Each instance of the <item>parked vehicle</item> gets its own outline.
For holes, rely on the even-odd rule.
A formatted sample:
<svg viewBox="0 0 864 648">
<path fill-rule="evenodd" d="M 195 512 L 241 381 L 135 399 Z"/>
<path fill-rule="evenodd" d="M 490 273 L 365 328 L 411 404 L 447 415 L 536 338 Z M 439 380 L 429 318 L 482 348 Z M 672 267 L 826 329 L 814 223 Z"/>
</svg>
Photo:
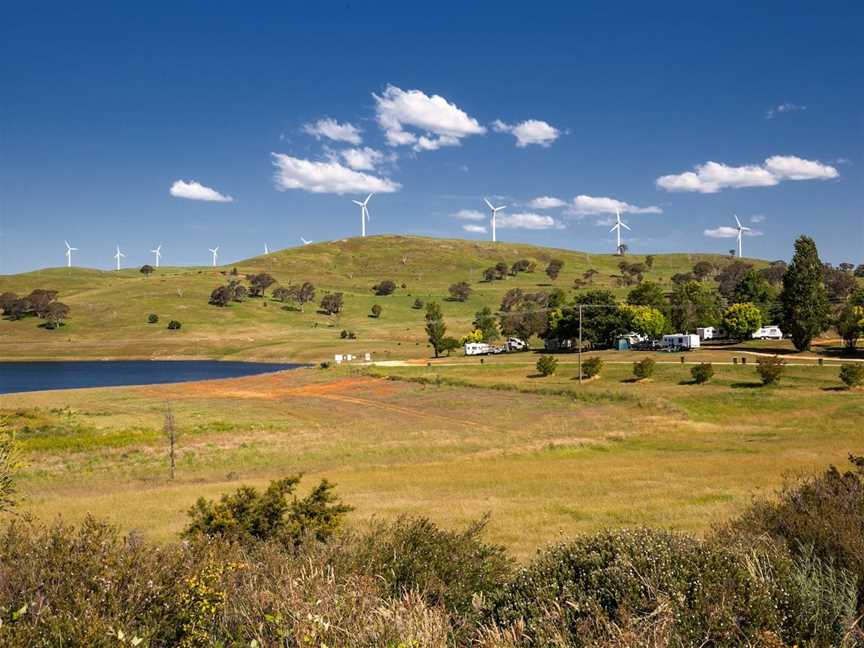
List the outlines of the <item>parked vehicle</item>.
<svg viewBox="0 0 864 648">
<path fill-rule="evenodd" d="M 770 325 L 768 326 L 764 326 L 753 333 L 751 337 L 754 339 L 759 339 L 764 340 L 768 339 L 775 340 L 780 340 L 784 338 L 781 329 L 775 325 Z"/>
<path fill-rule="evenodd" d="M 681 334 L 677 333 L 673 334 L 664 335 L 661 342 L 661 346 L 665 348 L 676 347 L 683 350 L 689 350 L 701 347 L 700 346 L 700 339 L 698 335 L 694 334 Z"/>
<path fill-rule="evenodd" d="M 519 338 L 515 337 L 509 337 L 506 344 L 509 351 L 521 351 L 528 350 L 528 346 L 527 342 Z"/>
<path fill-rule="evenodd" d="M 488 355 L 491 351 L 492 347 L 488 343 L 482 342 L 469 342 L 464 345 L 464 354 L 467 356 Z"/>
<path fill-rule="evenodd" d="M 701 327 L 697 328 L 697 334 L 701 341 L 713 339 L 725 339 L 727 335 L 725 330 L 721 328 L 711 326 L 713 327 Z"/>
</svg>

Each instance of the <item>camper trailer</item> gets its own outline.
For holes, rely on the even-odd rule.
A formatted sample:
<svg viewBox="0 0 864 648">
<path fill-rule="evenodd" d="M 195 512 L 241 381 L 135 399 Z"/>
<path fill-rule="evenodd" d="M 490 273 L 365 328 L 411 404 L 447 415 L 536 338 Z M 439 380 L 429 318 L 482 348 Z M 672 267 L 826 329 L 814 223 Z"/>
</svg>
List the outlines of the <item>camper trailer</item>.
<svg viewBox="0 0 864 648">
<path fill-rule="evenodd" d="M 752 334 L 751 338 L 764 340 L 768 339 L 773 340 L 781 340 L 783 337 L 781 329 L 775 325 L 768 325 L 760 328 Z"/>
<path fill-rule="evenodd" d="M 717 339 L 723 339 L 727 337 L 725 330 L 721 328 L 712 326 L 710 327 L 700 327 L 696 329 L 698 337 L 701 341 Z"/>
<path fill-rule="evenodd" d="M 468 356 L 487 355 L 492 353 L 492 347 L 488 343 L 480 342 L 467 342 L 464 346 L 464 354 Z"/>
<path fill-rule="evenodd" d="M 671 349 L 690 350 L 695 349 L 700 347 L 700 339 L 698 335 L 694 334 L 681 334 L 677 333 L 673 334 L 664 335 L 662 339 L 661 346 L 666 349 L 673 350 Z"/>
</svg>

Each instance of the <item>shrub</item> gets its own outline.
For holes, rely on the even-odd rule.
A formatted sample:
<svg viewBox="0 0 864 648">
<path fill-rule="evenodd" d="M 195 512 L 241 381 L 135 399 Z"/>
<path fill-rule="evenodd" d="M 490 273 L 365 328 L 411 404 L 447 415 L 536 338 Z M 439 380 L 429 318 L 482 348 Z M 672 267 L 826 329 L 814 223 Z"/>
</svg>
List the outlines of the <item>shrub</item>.
<svg viewBox="0 0 864 648">
<path fill-rule="evenodd" d="M 450 298 L 455 301 L 464 302 L 468 299 L 472 291 L 470 285 L 466 282 L 462 281 L 451 285 L 449 288 Z"/>
<path fill-rule="evenodd" d="M 594 356 L 582 362 L 582 374 L 584 378 L 592 378 L 599 375 L 603 367 L 604 363 L 601 357 L 598 356 Z"/>
<path fill-rule="evenodd" d="M 774 384 L 778 383 L 784 371 L 785 365 L 785 361 L 781 358 L 777 356 L 772 357 L 758 358 L 756 369 L 764 385 Z"/>
<path fill-rule="evenodd" d="M 556 372 L 558 363 L 557 359 L 549 355 L 544 355 L 537 360 L 536 367 L 538 373 L 544 377 L 554 374 Z"/>
<path fill-rule="evenodd" d="M 167 328 L 170 330 L 177 330 L 181 329 L 182 325 L 181 321 L 175 320 L 171 320 L 168 324 Z"/>
<path fill-rule="evenodd" d="M 308 536 L 320 541 L 328 540 L 339 526 L 345 514 L 353 509 L 333 494 L 334 485 L 324 479 L 305 498 L 299 499 L 294 494 L 301 475 L 296 475 L 273 481 L 263 493 L 252 487 L 244 486 L 231 493 L 225 494 L 217 501 L 200 498 L 188 513 L 191 521 L 182 534 L 187 538 L 203 535 L 210 537 L 221 536 L 244 541 L 275 539 L 296 546 Z"/>
<path fill-rule="evenodd" d="M 221 307 L 224 307 L 228 305 L 232 299 L 233 295 L 232 290 L 229 286 L 224 285 L 220 285 L 211 292 L 209 299 L 209 304 Z"/>
<path fill-rule="evenodd" d="M 158 323 L 159 319 L 158 315 L 154 313 L 150 313 L 148 316 L 147 320 L 149 324 L 153 324 Z"/>
<path fill-rule="evenodd" d="M 848 387 L 859 387 L 864 386 L 864 363 L 846 363 L 841 366 L 839 373 L 840 380 Z"/>
<path fill-rule="evenodd" d="M 636 379 L 640 380 L 648 378 L 653 375 L 655 367 L 655 360 L 651 358 L 645 358 L 641 360 L 633 362 L 633 374 Z"/>
<path fill-rule="evenodd" d="M 329 369 L 332 365 L 331 361 L 321 361 L 319 365 L 320 369 Z"/>
<path fill-rule="evenodd" d="M 384 280 L 373 286 L 373 290 L 377 296 L 386 296 L 391 294 L 396 290 L 396 285 L 394 281 L 390 280 Z"/>
<path fill-rule="evenodd" d="M 382 308 L 380 305 L 376 304 L 374 305 L 373 305 L 371 309 L 371 313 L 372 317 L 377 318 L 379 318 L 382 312 Z"/>
<path fill-rule="evenodd" d="M 324 295 L 320 303 L 321 310 L 325 312 L 327 315 L 338 314 L 343 308 L 344 304 L 343 293 L 338 292 L 336 293 L 329 293 Z"/>
<path fill-rule="evenodd" d="M 713 365 L 709 362 L 703 362 L 691 368 L 691 375 L 695 384 L 703 384 L 708 382 L 714 375 Z"/>
<path fill-rule="evenodd" d="M 347 330 L 342 330 L 340 333 L 340 338 L 343 339 L 356 339 L 356 335 L 353 331 Z"/>
<path fill-rule="evenodd" d="M 412 306 L 413 309 L 419 310 L 423 309 L 425 305 L 423 301 L 419 298 L 416 298 Z"/>
</svg>

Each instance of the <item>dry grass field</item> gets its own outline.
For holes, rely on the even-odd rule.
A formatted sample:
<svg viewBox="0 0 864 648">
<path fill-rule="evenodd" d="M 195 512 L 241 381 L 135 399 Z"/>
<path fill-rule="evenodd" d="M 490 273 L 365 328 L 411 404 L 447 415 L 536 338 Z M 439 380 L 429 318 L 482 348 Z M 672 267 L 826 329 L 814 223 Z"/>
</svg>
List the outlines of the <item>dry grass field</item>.
<svg viewBox="0 0 864 648">
<path fill-rule="evenodd" d="M 2 419 L 16 430 L 28 462 L 21 481 L 26 511 L 43 518 L 80 519 L 89 512 L 163 541 L 175 536 L 185 523 L 185 512 L 198 496 L 214 497 L 243 483 L 258 485 L 296 471 L 335 481 L 343 498 L 357 508 L 350 517 L 354 525 L 374 516 L 425 515 L 450 527 L 491 511 L 491 535 L 522 557 L 557 537 L 609 527 L 651 525 L 700 532 L 743 507 L 755 493 L 769 493 L 787 477 L 816 470 L 863 446 L 864 393 L 838 389 L 837 366 L 790 366 L 780 386 L 760 387 L 753 366 L 716 365 L 716 377 L 709 385 L 690 385 L 687 365 L 659 364 L 651 381 L 630 383 L 630 354 L 609 355 L 602 376 L 579 387 L 573 364 L 561 364 L 554 377 L 537 378 L 527 355 L 476 362 L 443 362 L 437 365 L 301 370 L 237 379 L 158 386 L 61 391 L 0 396 Z M 160 431 L 166 403 L 170 403 L 181 431 L 177 480 L 167 480 L 167 444 Z"/>
</svg>

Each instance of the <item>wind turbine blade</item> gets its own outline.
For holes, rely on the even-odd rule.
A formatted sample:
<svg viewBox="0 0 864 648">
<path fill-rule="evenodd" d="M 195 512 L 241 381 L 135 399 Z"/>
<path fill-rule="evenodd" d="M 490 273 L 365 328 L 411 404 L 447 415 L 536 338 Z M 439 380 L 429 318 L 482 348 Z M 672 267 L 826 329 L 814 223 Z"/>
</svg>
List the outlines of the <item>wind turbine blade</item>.
<svg viewBox="0 0 864 648">
<path fill-rule="evenodd" d="M 740 221 L 737 216 L 738 215 L 734 215 L 734 218 L 739 228 L 743 227 Z"/>
<path fill-rule="evenodd" d="M 616 231 L 618 228 L 618 224 L 616 223 L 609 231 L 610 233 Z"/>
<path fill-rule="evenodd" d="M 491 210 L 494 212 L 496 208 L 494 207 L 488 199 L 484 197 L 484 201 L 490 209 Z"/>
<path fill-rule="evenodd" d="M 625 223 L 622 220 L 621 225 L 626 229 L 632 231 L 630 227 Z"/>
<path fill-rule="evenodd" d="M 364 205 L 364 203 L 360 201 L 352 199 L 352 202 L 357 205 L 363 207 Z"/>
<path fill-rule="evenodd" d="M 370 193 L 367 197 L 364 202 L 364 205 L 368 203 L 371 198 L 374 194 L 372 193 Z"/>
<path fill-rule="evenodd" d="M 497 207 L 495 210 L 496 212 L 502 210 L 506 209 L 508 207 L 504 205 L 501 206 Z"/>
</svg>

